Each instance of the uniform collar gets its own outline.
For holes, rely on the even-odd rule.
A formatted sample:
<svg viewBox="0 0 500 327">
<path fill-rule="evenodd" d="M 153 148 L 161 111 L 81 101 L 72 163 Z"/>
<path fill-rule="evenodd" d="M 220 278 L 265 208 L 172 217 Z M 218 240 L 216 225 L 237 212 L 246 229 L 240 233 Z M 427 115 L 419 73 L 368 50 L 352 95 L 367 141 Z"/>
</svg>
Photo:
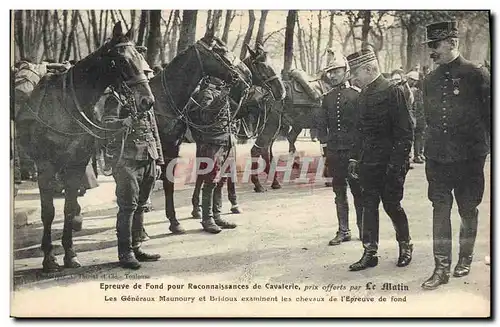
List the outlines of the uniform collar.
<svg viewBox="0 0 500 327">
<path fill-rule="evenodd" d="M 377 90 L 386 80 L 381 73 L 378 77 L 365 88 L 365 93 L 371 93 Z"/>
<path fill-rule="evenodd" d="M 440 65 L 439 68 L 442 71 L 448 71 L 457 67 L 464 63 L 464 59 L 460 53 L 457 58 L 450 62 L 449 63 Z"/>
</svg>

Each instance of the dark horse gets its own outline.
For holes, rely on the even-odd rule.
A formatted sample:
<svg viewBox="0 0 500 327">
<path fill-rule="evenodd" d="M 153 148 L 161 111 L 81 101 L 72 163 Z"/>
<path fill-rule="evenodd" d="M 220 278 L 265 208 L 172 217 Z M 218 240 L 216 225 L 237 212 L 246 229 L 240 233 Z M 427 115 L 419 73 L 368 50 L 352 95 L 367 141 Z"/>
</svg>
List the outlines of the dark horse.
<svg viewBox="0 0 500 327">
<path fill-rule="evenodd" d="M 154 98 L 142 68 L 143 60 L 131 42 L 130 31 L 123 35 L 120 21 L 114 26 L 112 38 L 97 50 L 77 63 L 63 74 L 46 75 L 37 86 L 17 117 L 18 130 L 21 143 L 28 151 L 30 156 L 36 162 L 41 203 L 41 215 L 44 228 L 41 247 L 44 253 L 43 268 L 45 272 L 58 271 L 60 267 L 54 254 L 51 236 L 51 228 L 55 214 L 53 200 L 54 176 L 59 170 L 64 169 L 65 198 L 62 243 L 65 252 L 64 268 L 76 268 L 81 266 L 73 249 L 72 229 L 81 230 L 80 207 L 77 200 L 78 190 L 86 167 L 94 150 L 95 138 L 104 138 L 105 133 L 119 133 L 123 130 L 112 131 L 101 128 L 94 123 L 93 110 L 94 105 L 107 87 L 114 87 L 127 94 L 128 102 L 138 110 L 146 110 L 152 106 Z"/>
<path fill-rule="evenodd" d="M 289 154 L 293 156 L 296 151 L 295 142 L 303 128 L 313 128 L 313 119 L 316 110 L 320 107 L 321 103 L 320 99 L 314 99 L 308 95 L 298 82 L 292 78 L 283 82 L 286 89 L 286 96 L 284 101 L 267 102 L 259 103 L 260 106 L 268 105 L 271 108 L 260 110 L 267 112 L 267 117 L 259 129 L 257 138 L 254 146 L 252 149 L 252 157 L 262 156 L 266 163 L 265 173 L 269 175 L 270 167 L 269 162 L 273 161 L 272 145 L 280 133 L 286 135 L 289 144 Z M 320 78 L 316 79 L 310 78 L 309 83 L 311 89 L 315 90 L 319 98 L 331 89 L 331 88 L 323 74 Z M 263 192 L 266 190 L 261 184 L 257 175 L 253 174 L 251 177 L 254 187 L 255 192 Z M 277 179 L 277 175 L 275 172 L 272 177 L 273 179 L 271 186 L 272 189 L 280 189 L 281 185 Z M 294 163 L 292 167 L 296 168 L 298 164 Z"/>
<path fill-rule="evenodd" d="M 163 180 L 166 210 L 166 215 L 170 222 L 170 230 L 174 233 L 183 233 L 176 216 L 174 201 L 174 180 L 172 176 L 175 172 L 176 161 L 178 157 L 180 146 L 187 130 L 187 124 L 185 112 L 186 106 L 191 96 L 203 78 L 207 76 L 217 77 L 229 84 L 241 83 L 248 85 L 251 81 L 251 73 L 241 61 L 231 52 L 227 48 L 223 42 L 214 36 L 213 29 L 209 28 L 205 36 L 184 51 L 179 54 L 157 75 L 150 80 L 150 86 L 156 99 L 154 107 L 165 163 L 162 176 Z"/>
<path fill-rule="evenodd" d="M 252 75 L 252 85 L 248 93 L 243 92 L 241 83 L 235 86 L 230 90 L 231 110 L 233 113 L 233 119 L 241 124 L 237 136 L 238 138 L 247 140 L 256 136 L 259 132 L 264 124 L 264 120 L 268 119 L 270 109 L 271 111 L 275 102 L 281 103 L 285 96 L 285 88 L 281 79 L 274 69 L 267 61 L 267 53 L 263 51 L 259 51 L 259 46 L 256 52 L 247 46 L 249 55 L 242 62 L 248 67 Z M 254 146 L 251 151 L 251 155 L 254 163 L 261 155 L 269 168 L 269 157 L 265 157 L 265 153 L 260 152 L 258 147 Z M 193 194 L 193 198 L 199 197 L 202 184 L 201 179 L 197 179 Z M 201 219 L 201 213 L 198 208 L 193 208 L 192 214 L 194 218 Z M 252 164 L 252 169 L 256 171 L 256 164 Z M 233 180 L 228 180 L 228 189 L 230 183 L 234 183 Z M 219 183 L 216 187 L 220 189 L 223 185 Z M 253 174 L 252 179 L 257 178 L 257 174 Z M 259 136 L 261 141 L 264 136 Z M 230 186 L 234 189 L 234 184 Z M 259 124 L 258 120 L 262 120 Z"/>
</svg>

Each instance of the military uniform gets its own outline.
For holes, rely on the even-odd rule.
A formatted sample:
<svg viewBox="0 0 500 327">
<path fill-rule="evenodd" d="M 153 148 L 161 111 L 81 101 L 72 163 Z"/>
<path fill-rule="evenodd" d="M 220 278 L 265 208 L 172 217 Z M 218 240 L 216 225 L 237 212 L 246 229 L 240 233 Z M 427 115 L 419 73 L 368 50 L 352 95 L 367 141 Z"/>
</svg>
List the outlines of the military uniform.
<svg viewBox="0 0 500 327">
<path fill-rule="evenodd" d="M 393 84 L 380 75 L 361 91 L 358 101 L 359 118 L 357 124 L 358 135 L 351 154 L 352 163 L 359 163 L 359 178 L 362 190 L 363 206 L 363 227 L 362 233 L 364 252 L 362 259 L 349 267 L 352 271 L 360 270 L 378 265 L 377 251 L 379 239 L 379 205 L 381 200 L 386 212 L 390 218 L 395 229 L 400 251 L 397 266 L 405 266 L 410 263 L 413 246 L 411 242 L 407 216 L 400 203 L 403 197 L 404 189 L 404 183 L 409 164 L 408 158 L 413 138 L 412 122 L 403 88 Z M 348 57 L 350 67 L 359 67 L 371 61 L 376 62 L 376 58 L 372 50 L 363 50 Z"/>
<path fill-rule="evenodd" d="M 354 144 L 355 131 L 358 112 L 356 105 L 359 91 L 350 86 L 347 82 L 335 88 L 323 98 L 320 114 L 318 115 L 316 124 L 318 131 L 320 142 L 327 145 L 326 150 L 326 154 L 330 176 L 332 176 L 332 185 L 335 196 L 335 201 L 339 228 L 335 239 L 330 242 L 330 245 L 335 245 L 341 242 L 350 240 L 351 236 L 349 226 L 348 214 L 349 210 L 347 194 L 347 184 L 349 184 L 354 200 L 354 205 L 356 209 L 356 221 L 358 228 L 360 237 L 361 237 L 362 215 L 363 210 L 361 198 L 361 189 L 358 180 L 354 179 L 348 175 L 349 154 Z"/>
<path fill-rule="evenodd" d="M 231 229 L 237 226 L 221 218 L 220 209 L 222 205 L 222 189 L 223 183 L 217 183 L 216 179 L 224 163 L 228 158 L 231 153 L 232 144 L 231 131 L 231 116 L 229 98 L 229 90 L 222 80 L 211 77 L 201 83 L 199 91 L 194 94 L 192 103 L 188 109 L 188 116 L 191 122 L 190 127 L 193 138 L 197 145 L 196 158 L 207 158 L 213 161 L 213 169 L 206 173 L 197 177 L 201 179 L 202 187 L 202 226 L 207 232 L 214 233 L 219 233 L 222 229 Z M 202 162 L 199 168 L 203 169 L 207 168 L 207 163 Z M 227 180 L 224 177 L 222 181 Z"/>
<path fill-rule="evenodd" d="M 426 127 L 424 111 L 423 106 L 423 94 L 421 90 L 416 87 L 412 87 L 412 92 L 414 96 L 413 110 L 415 117 L 414 145 L 414 162 L 418 163 L 422 163 L 424 155 L 423 153 L 424 145 L 424 135 Z"/>
<path fill-rule="evenodd" d="M 486 69 L 473 64 L 460 55 L 448 64 L 442 64 L 425 78 L 423 89 L 425 117 L 428 127 L 424 152 L 426 159 L 426 174 L 428 182 L 428 196 L 433 206 L 433 245 L 435 264 L 434 274 L 422 286 L 427 289 L 433 289 L 448 282 L 452 255 L 452 232 L 450 219 L 454 193 L 461 219 L 458 262 L 453 275 L 461 278 L 469 273 L 476 238 L 479 212 L 477 208 L 482 200 L 485 186 L 484 173 L 485 159 L 489 152 L 491 125 L 491 101 L 490 74 Z M 450 37 L 458 37 L 458 29 L 455 22 L 446 22 L 427 26 L 428 41 L 440 40 Z M 436 37 L 438 33 L 442 38 Z"/>
<path fill-rule="evenodd" d="M 111 147 L 113 154 L 113 174 L 116 184 L 116 195 L 119 208 L 116 227 L 118 240 L 118 253 L 120 262 L 124 267 L 136 269 L 140 267 L 139 261 L 154 261 L 159 259 L 159 255 L 151 255 L 144 252 L 140 249 L 144 220 L 144 212 L 147 200 L 155 183 L 157 172 L 157 165 L 164 165 L 161 145 L 157 128 L 155 116 L 153 110 L 137 114 L 132 120 L 132 124 L 129 128 L 122 149 L 120 135 L 116 141 L 115 145 Z M 125 107 L 117 105 L 115 98 L 109 97 L 104 109 L 103 120 L 108 128 L 118 129 L 122 127 L 125 119 L 133 114 Z"/>
</svg>

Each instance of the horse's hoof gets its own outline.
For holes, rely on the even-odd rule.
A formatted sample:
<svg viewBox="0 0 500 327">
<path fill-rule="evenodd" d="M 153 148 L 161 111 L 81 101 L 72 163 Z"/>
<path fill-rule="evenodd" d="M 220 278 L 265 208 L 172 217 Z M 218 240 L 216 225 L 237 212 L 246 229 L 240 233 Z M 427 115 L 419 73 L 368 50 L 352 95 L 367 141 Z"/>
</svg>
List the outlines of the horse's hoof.
<svg viewBox="0 0 500 327">
<path fill-rule="evenodd" d="M 75 216 L 72 221 L 72 227 L 73 231 L 77 232 L 82 230 L 83 220 L 82 216 L 78 215 L 79 216 Z"/>
<path fill-rule="evenodd" d="M 64 267 L 67 268 L 80 268 L 81 266 L 81 264 L 76 256 L 69 258 L 65 256 L 64 259 Z"/>
<path fill-rule="evenodd" d="M 60 271 L 62 267 L 58 264 L 56 257 L 52 254 L 50 254 L 45 256 L 42 265 L 43 269 L 42 269 L 44 273 L 51 273 Z"/>
<path fill-rule="evenodd" d="M 257 193 L 263 193 L 267 191 L 266 189 L 261 186 L 257 187 L 254 187 L 254 191 Z"/>
<path fill-rule="evenodd" d="M 281 185 L 278 183 L 273 183 L 271 186 L 271 188 L 277 190 L 277 189 L 281 189 Z"/>
</svg>

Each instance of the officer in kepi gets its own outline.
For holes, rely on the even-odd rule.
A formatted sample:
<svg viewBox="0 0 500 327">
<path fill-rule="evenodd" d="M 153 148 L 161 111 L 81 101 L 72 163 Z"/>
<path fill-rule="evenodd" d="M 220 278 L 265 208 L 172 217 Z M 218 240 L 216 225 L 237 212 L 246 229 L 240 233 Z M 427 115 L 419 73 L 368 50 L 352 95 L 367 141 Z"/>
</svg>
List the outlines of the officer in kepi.
<svg viewBox="0 0 500 327">
<path fill-rule="evenodd" d="M 359 115 L 357 125 L 357 135 L 350 155 L 349 172 L 353 178 L 359 177 L 362 193 L 363 204 L 362 237 L 364 252 L 360 260 L 349 267 L 352 272 L 376 266 L 378 262 L 377 256 L 379 237 L 379 205 L 382 200 L 384 209 L 392 221 L 399 246 L 398 268 L 406 266 L 411 262 L 413 247 L 410 236 L 407 216 L 400 203 L 403 197 L 405 179 L 409 164 L 409 154 L 413 136 L 412 123 L 407 102 L 402 87 L 391 83 L 381 75 L 375 53 L 371 50 L 364 49 L 347 57 L 351 72 L 352 82 L 362 89 L 358 99 L 358 105 Z"/>
<path fill-rule="evenodd" d="M 346 59 L 340 52 L 329 48 L 329 53 L 333 58 L 330 66 L 326 68 L 326 76 L 333 88 L 323 99 L 321 108 L 314 120 L 323 151 L 326 154 L 330 176 L 332 176 L 332 185 L 335 196 L 335 201 L 338 223 L 338 230 L 335 237 L 330 241 L 328 245 L 338 245 L 351 239 L 351 233 L 349 227 L 349 208 L 347 194 L 348 183 L 353 196 L 356 213 L 356 222 L 361 240 L 362 213 L 363 209 L 359 181 L 348 175 L 349 156 L 354 143 L 357 114 L 356 102 L 359 94 L 359 89 L 350 85 L 348 81 L 349 75 L 349 66 Z"/>
<path fill-rule="evenodd" d="M 144 252 L 141 248 L 144 219 L 144 212 L 152 189 L 161 172 L 160 165 L 164 164 L 156 120 L 152 106 L 146 112 L 136 112 L 134 104 L 119 106 L 107 102 L 105 106 L 102 120 L 108 128 L 117 129 L 125 127 L 126 131 L 124 140 L 119 136 L 114 140 L 117 144 L 108 147 L 113 149 L 112 162 L 113 177 L 116 183 L 116 193 L 118 209 L 116 228 L 118 241 L 118 255 L 120 264 L 123 268 L 138 269 L 142 266 L 139 262 L 156 261 L 160 258 L 160 254 L 151 254 Z"/>
<path fill-rule="evenodd" d="M 424 109 L 427 126 L 427 136 L 424 151 L 426 159 L 426 174 L 428 182 L 428 196 L 433 206 L 433 248 L 435 267 L 432 276 L 421 285 L 425 289 L 435 289 L 449 280 L 452 254 L 452 232 L 450 219 L 453 202 L 453 192 L 456 200 L 461 221 L 460 227 L 458 260 L 453 273 L 454 278 L 468 275 L 471 268 L 478 223 L 478 206 L 482 200 L 485 186 L 484 167 L 489 150 L 491 126 L 491 103 L 490 74 L 485 68 L 474 64 L 462 57 L 459 52 L 459 35 L 457 22 L 451 21 L 431 24 L 426 27 L 427 37 L 426 43 L 429 48 L 431 57 L 438 67 L 425 78 L 423 86 Z"/>
</svg>

